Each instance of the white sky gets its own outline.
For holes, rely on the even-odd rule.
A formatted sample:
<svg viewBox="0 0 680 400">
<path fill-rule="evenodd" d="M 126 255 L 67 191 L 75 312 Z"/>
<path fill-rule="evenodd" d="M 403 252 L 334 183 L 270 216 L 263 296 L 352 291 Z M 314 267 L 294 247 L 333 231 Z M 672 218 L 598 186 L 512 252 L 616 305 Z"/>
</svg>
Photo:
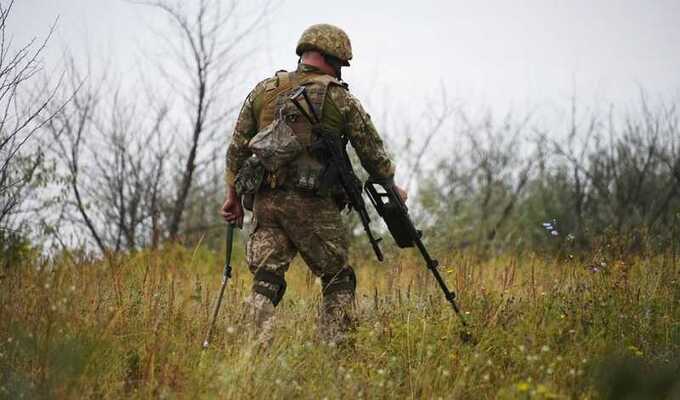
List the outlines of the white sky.
<svg viewBox="0 0 680 400">
<path fill-rule="evenodd" d="M 253 70 L 243 88 L 243 94 L 259 80 L 281 68 L 291 69 L 295 63 L 294 46 L 301 31 L 310 24 L 322 22 L 334 23 L 346 30 L 353 42 L 355 56 L 352 67 L 343 75 L 359 98 L 368 99 L 369 109 L 385 102 L 406 110 L 444 85 L 451 98 L 472 106 L 489 106 L 494 112 L 541 110 L 548 112 L 563 109 L 572 95 L 585 104 L 608 107 L 610 103 L 624 106 L 638 100 L 640 86 L 653 96 L 664 99 L 677 98 L 680 93 L 680 0 L 465 1 L 421 0 L 417 1 L 377 0 L 324 2 L 288 0 L 276 9 L 269 26 L 260 38 L 263 62 Z M 148 27 L 159 22 L 158 11 L 119 0 L 17 0 L 9 29 L 19 42 L 44 33 L 55 17 L 59 16 L 58 30 L 47 62 L 57 65 L 61 48 L 68 47 L 77 55 L 89 49 L 95 60 L 113 60 L 114 68 L 121 72 L 133 69 L 141 46 L 153 46 L 156 39 Z"/>
</svg>

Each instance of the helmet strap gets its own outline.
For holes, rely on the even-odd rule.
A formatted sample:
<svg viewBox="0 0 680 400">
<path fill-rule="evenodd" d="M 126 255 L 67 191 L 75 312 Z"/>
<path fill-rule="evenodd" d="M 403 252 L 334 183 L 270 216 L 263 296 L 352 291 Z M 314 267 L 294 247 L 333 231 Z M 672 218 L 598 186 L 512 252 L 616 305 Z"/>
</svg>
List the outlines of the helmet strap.
<svg viewBox="0 0 680 400">
<path fill-rule="evenodd" d="M 342 61 L 336 57 L 327 54 L 323 54 L 324 59 L 326 63 L 332 67 L 335 73 L 336 78 L 340 80 L 342 79 L 341 74 Z"/>
</svg>

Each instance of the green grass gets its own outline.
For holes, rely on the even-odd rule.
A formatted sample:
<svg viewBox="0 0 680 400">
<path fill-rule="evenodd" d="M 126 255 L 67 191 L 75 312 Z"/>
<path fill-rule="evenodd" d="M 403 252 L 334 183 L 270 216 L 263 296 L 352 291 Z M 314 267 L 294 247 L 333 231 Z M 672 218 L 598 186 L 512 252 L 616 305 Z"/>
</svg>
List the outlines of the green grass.
<svg viewBox="0 0 680 400">
<path fill-rule="evenodd" d="M 442 259 L 444 278 L 458 291 L 460 304 L 472 326 L 475 344 L 464 344 L 459 337 L 460 325 L 419 258 L 411 252 L 392 252 L 392 259 L 383 265 L 354 260 L 359 278 L 357 320 L 354 349 L 339 349 L 320 342 L 316 330 L 319 285 L 299 261 L 290 268 L 288 293 L 277 311 L 277 336 L 268 349 L 257 348 L 249 336 L 242 303 L 250 288 L 250 276 L 240 257 L 234 262 L 235 272 L 226 293 L 213 343 L 207 352 L 200 351 L 221 278 L 221 256 L 204 249 L 168 248 L 158 251 L 146 251 L 102 261 L 67 256 L 47 262 L 32 261 L 3 271 L 0 286 L 0 398 L 364 398 L 522 399 L 527 398 L 625 398 L 623 392 L 649 398 L 671 398 L 670 389 L 680 394 L 678 361 L 680 353 L 680 267 L 670 254 L 604 260 L 601 256 L 562 261 L 543 256 L 528 255 L 481 260 L 468 254 L 450 254 Z"/>
</svg>

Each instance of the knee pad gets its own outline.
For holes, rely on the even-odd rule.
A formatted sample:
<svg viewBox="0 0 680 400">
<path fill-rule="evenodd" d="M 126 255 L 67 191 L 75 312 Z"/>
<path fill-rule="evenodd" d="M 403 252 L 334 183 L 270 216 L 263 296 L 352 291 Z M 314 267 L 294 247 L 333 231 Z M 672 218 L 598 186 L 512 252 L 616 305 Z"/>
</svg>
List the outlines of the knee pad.
<svg viewBox="0 0 680 400">
<path fill-rule="evenodd" d="M 326 296 L 342 291 L 354 293 L 356 289 L 356 276 L 353 270 L 349 265 L 340 271 L 339 273 L 326 275 L 322 276 L 322 294 Z"/>
<path fill-rule="evenodd" d="M 255 273 L 253 285 L 253 291 L 267 297 L 272 303 L 276 307 L 283 297 L 285 293 L 287 285 L 284 278 L 270 271 L 261 268 Z"/>
</svg>

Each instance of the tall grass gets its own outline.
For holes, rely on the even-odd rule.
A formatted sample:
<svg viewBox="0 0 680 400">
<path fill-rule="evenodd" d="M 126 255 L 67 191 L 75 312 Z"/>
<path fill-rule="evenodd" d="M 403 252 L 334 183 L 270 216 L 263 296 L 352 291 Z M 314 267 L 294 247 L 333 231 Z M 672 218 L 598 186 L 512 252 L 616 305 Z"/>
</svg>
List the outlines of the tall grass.
<svg viewBox="0 0 680 400">
<path fill-rule="evenodd" d="M 463 343 L 459 337 L 460 325 L 416 254 L 402 251 L 382 266 L 354 259 L 359 278 L 356 331 L 353 348 L 337 348 L 319 341 L 316 330 L 319 284 L 299 261 L 290 268 L 288 293 L 277 311 L 277 336 L 268 348 L 260 348 L 251 340 L 242 302 L 249 291 L 250 276 L 241 258 L 237 258 L 211 348 L 202 353 L 201 344 L 220 282 L 221 256 L 202 248 L 169 247 L 156 251 L 114 255 L 102 260 L 69 253 L 48 261 L 34 260 L 3 270 L 0 285 L 0 398 L 452 398 L 456 399 L 575 398 L 623 398 L 621 390 L 661 398 L 680 395 L 677 379 L 680 350 L 680 292 L 678 263 L 671 251 L 645 256 L 616 257 L 597 255 L 559 259 L 542 255 L 501 256 L 485 260 L 466 253 L 445 255 L 442 270 L 450 285 L 458 290 L 460 303 L 473 327 L 474 343 Z"/>
</svg>

